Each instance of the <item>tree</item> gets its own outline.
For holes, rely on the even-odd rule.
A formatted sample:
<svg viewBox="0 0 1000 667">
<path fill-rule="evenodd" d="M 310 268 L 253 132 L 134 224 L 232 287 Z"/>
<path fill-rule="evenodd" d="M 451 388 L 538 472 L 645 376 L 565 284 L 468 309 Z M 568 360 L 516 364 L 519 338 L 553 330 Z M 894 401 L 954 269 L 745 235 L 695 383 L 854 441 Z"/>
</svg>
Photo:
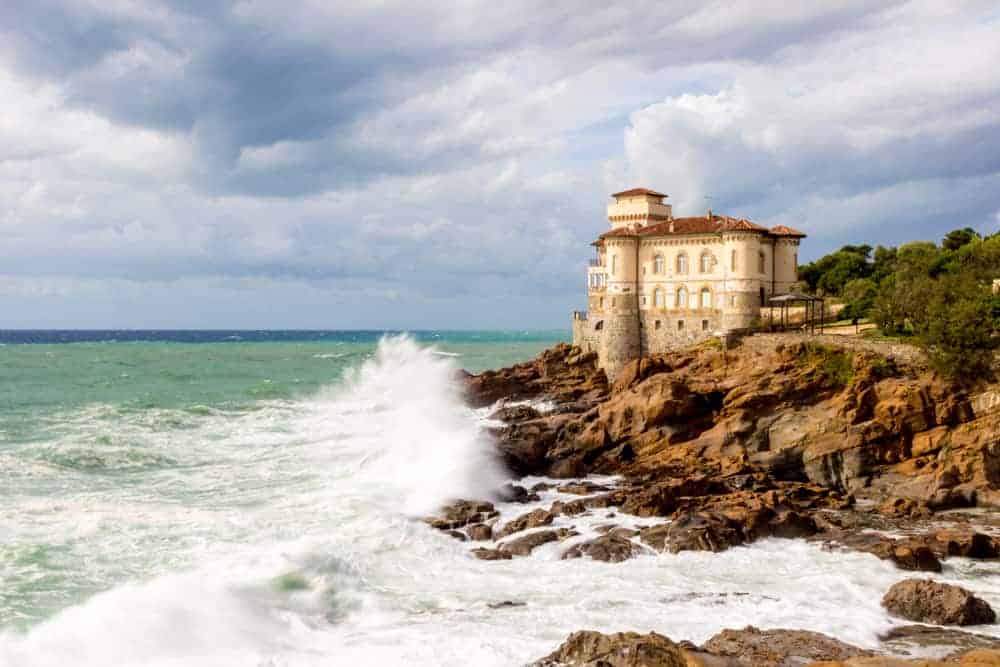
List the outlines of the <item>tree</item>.
<svg viewBox="0 0 1000 667">
<path fill-rule="evenodd" d="M 942 247 L 948 250 L 956 250 L 974 241 L 980 239 L 980 235 L 972 228 L 967 227 L 962 229 L 957 229 L 950 232 L 945 236 L 942 242 Z"/>
<path fill-rule="evenodd" d="M 972 379 L 986 376 L 990 373 L 999 339 L 994 335 L 995 325 L 992 318 L 993 296 L 969 275 L 946 275 L 936 280 L 927 302 L 926 316 L 924 320 L 916 323 L 917 338 L 935 369 L 946 376 L 959 379 Z"/>
<path fill-rule="evenodd" d="M 845 283 L 841 294 L 845 302 L 845 308 L 840 312 L 840 317 L 848 319 L 867 317 L 873 307 L 878 290 L 875 281 L 870 278 L 857 278 Z"/>
</svg>

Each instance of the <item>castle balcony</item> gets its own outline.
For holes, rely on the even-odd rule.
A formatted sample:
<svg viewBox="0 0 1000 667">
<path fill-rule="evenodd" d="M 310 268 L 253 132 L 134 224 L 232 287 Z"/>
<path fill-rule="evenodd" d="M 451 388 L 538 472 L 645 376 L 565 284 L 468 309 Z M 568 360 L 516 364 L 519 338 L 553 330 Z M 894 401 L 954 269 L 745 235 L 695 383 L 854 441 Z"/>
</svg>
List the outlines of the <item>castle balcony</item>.
<svg viewBox="0 0 1000 667">
<path fill-rule="evenodd" d="M 589 267 L 593 268 L 594 267 L 604 267 L 604 265 L 603 261 L 599 258 L 595 259 L 593 259 L 589 260 Z"/>
<path fill-rule="evenodd" d="M 588 317 L 587 311 L 573 311 L 573 321 L 587 321 Z"/>
</svg>

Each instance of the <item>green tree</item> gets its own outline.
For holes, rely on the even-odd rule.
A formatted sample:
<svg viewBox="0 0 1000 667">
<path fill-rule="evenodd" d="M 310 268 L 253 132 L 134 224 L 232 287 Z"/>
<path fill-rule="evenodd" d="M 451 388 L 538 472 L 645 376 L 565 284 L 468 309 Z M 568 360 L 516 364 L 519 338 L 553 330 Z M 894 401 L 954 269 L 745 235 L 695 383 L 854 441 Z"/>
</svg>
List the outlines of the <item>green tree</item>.
<svg viewBox="0 0 1000 667">
<path fill-rule="evenodd" d="M 972 228 L 967 227 L 962 229 L 957 229 L 950 232 L 945 236 L 942 242 L 943 249 L 954 251 L 976 240 L 980 240 L 980 235 Z"/>
<path fill-rule="evenodd" d="M 994 335 L 995 327 L 992 310 L 993 298 L 989 291 L 968 275 L 945 275 L 935 281 L 927 302 L 925 319 L 916 323 L 917 338 L 935 369 L 946 376 L 961 379 L 975 379 L 989 374 L 995 358 L 995 351 L 1000 340 Z"/>
<path fill-rule="evenodd" d="M 856 278 L 843 285 L 842 296 L 845 302 L 845 307 L 840 314 L 841 318 L 851 319 L 856 318 L 865 318 L 873 308 L 878 289 L 874 280 L 870 278 Z"/>
</svg>

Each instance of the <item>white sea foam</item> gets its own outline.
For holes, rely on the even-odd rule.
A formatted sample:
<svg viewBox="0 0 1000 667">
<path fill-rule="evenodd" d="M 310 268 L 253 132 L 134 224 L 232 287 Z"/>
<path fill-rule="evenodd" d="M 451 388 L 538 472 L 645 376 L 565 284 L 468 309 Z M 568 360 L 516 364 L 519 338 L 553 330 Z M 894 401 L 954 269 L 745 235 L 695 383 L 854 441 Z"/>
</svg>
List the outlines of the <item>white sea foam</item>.
<svg viewBox="0 0 1000 667">
<path fill-rule="evenodd" d="M 874 648 L 877 634 L 894 623 L 878 605 L 887 587 L 910 574 L 864 553 L 829 552 L 801 541 L 771 540 L 721 553 L 645 554 L 621 564 L 558 559 L 571 542 L 541 546 L 529 557 L 489 563 L 470 557 L 470 547 L 411 518 L 454 496 L 484 497 L 501 479 L 479 417 L 462 407 L 451 362 L 404 338 L 382 342 L 375 355 L 333 388 L 303 401 L 270 401 L 251 412 L 206 412 L 180 430 L 156 431 L 170 413 L 116 418 L 110 409 L 93 405 L 86 414 L 121 434 L 103 446 L 117 452 L 135 446 L 180 463 L 155 471 L 125 471 L 144 482 L 107 484 L 51 467 L 71 483 L 57 501 L 15 496 L 0 508 L 0 549 L 12 549 L 9 568 L 26 561 L 19 549 L 46 535 L 59 537 L 52 554 L 62 554 L 66 584 L 103 589 L 22 633 L 0 633 L 0 663 L 3 667 L 234 666 L 302 667 L 316 665 L 519 665 L 548 653 L 568 634 L 577 629 L 657 631 L 677 639 L 703 640 L 723 627 L 793 627 L 821 631 Z M 998 566 L 951 559 L 940 579 L 960 583 L 1000 605 Z M 555 527 L 572 526 L 587 540 L 614 509 L 583 517 L 558 517 Z M 503 520 L 570 496 L 549 489 L 532 505 L 498 504 Z M 98 430 L 85 431 L 47 444 L 55 454 L 74 455 Z M 646 526 L 654 520 L 616 515 L 614 522 Z M 489 604 L 507 599 L 526 605 L 493 610 Z M 100 428 L 82 414 L 74 424 L 83 430 Z"/>
</svg>

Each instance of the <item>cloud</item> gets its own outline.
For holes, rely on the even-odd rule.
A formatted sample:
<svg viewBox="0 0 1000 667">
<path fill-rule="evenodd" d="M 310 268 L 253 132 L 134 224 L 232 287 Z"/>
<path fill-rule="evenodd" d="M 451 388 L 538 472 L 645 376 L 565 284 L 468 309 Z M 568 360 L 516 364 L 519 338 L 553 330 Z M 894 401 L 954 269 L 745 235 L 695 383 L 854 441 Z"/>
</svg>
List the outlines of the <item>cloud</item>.
<svg viewBox="0 0 1000 667">
<path fill-rule="evenodd" d="M 269 326 L 298 326 L 325 300 L 346 307 L 355 326 L 564 325 L 566 312 L 582 302 L 582 268 L 592 238 L 603 229 L 606 193 L 641 184 L 669 191 L 679 214 L 712 208 L 809 230 L 805 259 L 848 241 L 897 242 L 918 233 L 934 239 L 954 226 L 996 227 L 1000 154 L 997 18 L 987 3 L 857 2 L 789 7 L 784 3 L 489 3 L 472 0 L 449 6 L 246 0 L 239 2 L 12 0 L 0 9 L 0 139 L 0 258 L 11 285 L 44 286 L 0 291 L 0 305 L 18 309 L 27 323 L 57 307 L 93 324 L 84 306 L 122 323 L 152 321 L 168 312 L 179 326 L 269 325 L 239 313 L 272 309 L 283 317 Z M 127 294 L 144 294 L 115 309 L 95 305 Z M 79 309 L 68 305 L 73 281 L 82 287 Z M 254 285 L 255 300 L 236 295 L 236 284 Z"/>
</svg>

